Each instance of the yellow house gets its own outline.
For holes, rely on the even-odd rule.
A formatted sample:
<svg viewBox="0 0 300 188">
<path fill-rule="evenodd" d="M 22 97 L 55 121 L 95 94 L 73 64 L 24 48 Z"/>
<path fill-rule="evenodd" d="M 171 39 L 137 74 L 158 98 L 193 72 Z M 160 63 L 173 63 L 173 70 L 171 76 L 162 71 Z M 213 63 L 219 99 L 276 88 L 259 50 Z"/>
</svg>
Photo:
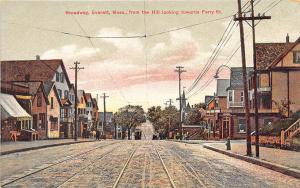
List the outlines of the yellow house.
<svg viewBox="0 0 300 188">
<path fill-rule="evenodd" d="M 77 106 L 78 120 L 78 134 L 76 135 L 81 135 L 79 136 L 84 137 L 87 130 L 88 120 L 86 110 L 87 105 L 87 101 L 86 99 L 84 90 L 78 90 L 77 93 L 78 102 Z"/>
<path fill-rule="evenodd" d="M 47 107 L 47 137 L 50 138 L 60 138 L 60 107 L 62 106 L 60 100 L 59 101 L 59 96 L 55 87 L 54 82 L 45 82 L 44 85 L 46 94 L 47 94 L 49 102 L 49 104 Z"/>
</svg>

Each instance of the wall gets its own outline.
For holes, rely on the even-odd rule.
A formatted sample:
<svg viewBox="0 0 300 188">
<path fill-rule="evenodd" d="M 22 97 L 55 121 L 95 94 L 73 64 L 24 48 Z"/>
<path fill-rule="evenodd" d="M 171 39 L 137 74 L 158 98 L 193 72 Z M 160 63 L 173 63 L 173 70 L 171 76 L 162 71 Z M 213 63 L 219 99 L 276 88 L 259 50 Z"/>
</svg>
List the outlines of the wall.
<svg viewBox="0 0 300 188">
<path fill-rule="evenodd" d="M 48 138 L 59 138 L 59 132 L 60 125 L 59 127 L 60 117 L 60 107 L 58 99 L 57 99 L 54 91 L 54 87 L 53 87 L 50 92 L 48 96 L 49 103 L 50 103 L 47 108 L 47 114 L 48 128 L 47 126 L 48 134 L 47 132 Z M 51 130 L 51 127 L 50 116 L 57 117 L 58 119 L 58 130 Z M 53 97 L 53 109 L 51 109 L 51 97 Z"/>
<path fill-rule="evenodd" d="M 287 80 L 287 73 L 281 72 L 272 72 L 272 101 L 280 102 L 282 100 L 286 100 L 288 99 L 287 94 L 288 89 Z M 276 111 L 278 110 L 274 103 L 272 103 L 272 111 Z"/>
<path fill-rule="evenodd" d="M 300 110 L 300 70 L 298 71 L 290 71 L 289 74 L 290 82 L 289 80 L 290 87 L 289 85 L 290 101 L 293 103 L 290 105 L 290 109 L 293 113 L 299 110 Z"/>
<path fill-rule="evenodd" d="M 52 80 L 54 82 L 55 82 L 56 89 L 60 89 L 62 90 L 62 94 L 63 98 L 66 98 L 66 96 L 64 96 L 64 91 L 66 91 L 66 89 L 69 93 L 69 88 L 66 78 L 65 74 L 64 77 L 64 81 L 63 83 L 59 82 L 56 81 L 56 74 L 54 74 L 54 76 Z M 61 66 L 59 66 L 56 71 L 60 73 L 63 73 L 63 70 Z"/>
<path fill-rule="evenodd" d="M 293 51 L 300 51 L 300 44 L 297 44 L 282 60 L 282 61 L 277 64 L 276 67 L 300 67 L 300 64 L 294 64 L 293 61 Z"/>
<path fill-rule="evenodd" d="M 46 99 L 42 91 L 42 90 L 40 86 L 37 92 L 37 95 L 35 97 L 34 95 L 34 100 L 32 102 L 32 116 L 35 115 L 37 115 L 37 130 L 39 134 L 39 139 L 45 139 L 47 136 L 46 130 L 47 122 L 45 119 L 45 123 L 44 127 L 39 123 L 40 115 L 41 113 L 45 113 L 43 114 L 47 115 L 47 106 Z M 38 108 L 37 102 L 38 95 L 41 95 L 42 97 L 42 105 L 39 107 Z M 34 124 L 33 122 L 32 124 Z"/>
</svg>

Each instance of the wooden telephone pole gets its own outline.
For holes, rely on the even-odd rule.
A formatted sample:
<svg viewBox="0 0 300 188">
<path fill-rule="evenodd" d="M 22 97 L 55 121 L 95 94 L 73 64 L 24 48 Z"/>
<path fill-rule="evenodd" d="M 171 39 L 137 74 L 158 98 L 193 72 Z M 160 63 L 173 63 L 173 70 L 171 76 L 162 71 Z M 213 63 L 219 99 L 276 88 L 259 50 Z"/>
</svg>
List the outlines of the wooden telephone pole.
<svg viewBox="0 0 300 188">
<path fill-rule="evenodd" d="M 254 111 L 255 121 L 255 139 L 256 157 L 259 157 L 259 137 L 258 108 L 257 99 L 258 101 L 257 92 L 257 69 L 256 60 L 255 35 L 255 20 L 271 19 L 271 16 L 267 16 L 258 14 L 258 16 L 254 16 L 254 0 L 251 0 L 251 15 L 247 17 L 246 15 L 242 16 L 241 9 L 241 0 L 238 0 L 238 5 L 239 9 L 238 14 L 238 18 L 233 19 L 239 22 L 241 30 L 243 30 L 243 21 L 245 21 L 250 25 L 252 29 L 253 47 L 253 79 L 254 99 L 254 103 L 253 101 L 255 113 Z M 248 131 L 248 127 L 250 129 L 250 126 L 247 122 L 247 150 L 247 155 L 251 155 L 251 136 L 249 132 L 252 130 L 249 130 Z M 245 102 L 246 112 L 248 108 L 248 115 L 249 117 L 249 112 L 248 99 L 247 100 L 246 98 L 246 94 L 244 89 L 245 97 Z M 242 38 L 244 38 L 244 34 L 245 33 L 241 32 L 241 44 L 242 42 Z M 244 57 L 245 59 L 245 53 L 242 52 L 242 61 Z M 247 20 L 251 20 L 251 26 L 247 21 Z M 244 65 L 243 67 L 243 78 L 244 76 Z M 243 47 L 242 51 L 245 51 L 244 46 Z M 249 151 L 249 146 L 250 148 L 250 153 L 248 153 Z M 247 108 L 246 106 L 246 102 L 248 106 Z M 248 98 L 248 93 L 247 94 L 247 98 Z"/>
<path fill-rule="evenodd" d="M 179 128 L 180 134 L 180 140 L 182 140 L 182 136 L 183 132 L 182 127 L 182 104 L 181 89 L 181 75 L 184 71 L 185 72 L 187 71 L 182 69 L 185 67 L 181 66 L 176 66 L 176 68 L 175 72 L 178 72 L 179 89 L 179 110 L 180 114 L 179 112 L 180 118 Z"/>
<path fill-rule="evenodd" d="M 103 116 L 103 125 L 102 130 L 104 134 L 104 127 L 106 127 L 106 98 L 110 97 L 105 94 L 107 93 L 103 93 L 103 94 L 104 95 L 99 97 L 103 98 L 104 111 Z"/>
<path fill-rule="evenodd" d="M 77 106 L 78 102 L 77 93 L 77 74 L 79 70 L 84 69 L 84 67 L 78 67 L 78 66 L 80 63 L 76 61 L 77 62 L 74 62 L 75 67 L 71 67 L 70 69 L 73 69 L 75 72 L 75 92 L 74 90 L 75 96 L 75 112 L 74 127 L 75 125 L 74 129 L 75 127 L 74 136 L 74 140 L 77 141 L 77 130 L 78 126 L 77 115 L 77 109 L 78 111 Z"/>
</svg>

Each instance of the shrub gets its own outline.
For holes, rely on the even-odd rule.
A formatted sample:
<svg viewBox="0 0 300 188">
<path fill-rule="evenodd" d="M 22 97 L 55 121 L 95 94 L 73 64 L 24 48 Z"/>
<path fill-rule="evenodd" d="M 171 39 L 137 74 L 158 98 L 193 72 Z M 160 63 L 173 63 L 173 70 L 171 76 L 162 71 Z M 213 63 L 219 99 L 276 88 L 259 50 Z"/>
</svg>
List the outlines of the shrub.
<svg viewBox="0 0 300 188">
<path fill-rule="evenodd" d="M 300 118 L 300 110 L 299 110 L 293 114 L 292 115 L 290 118 L 282 119 L 274 122 L 270 125 L 265 126 L 261 131 L 261 135 L 266 135 L 279 136 L 281 132 L 282 129 L 285 130 L 292 124 Z"/>
</svg>

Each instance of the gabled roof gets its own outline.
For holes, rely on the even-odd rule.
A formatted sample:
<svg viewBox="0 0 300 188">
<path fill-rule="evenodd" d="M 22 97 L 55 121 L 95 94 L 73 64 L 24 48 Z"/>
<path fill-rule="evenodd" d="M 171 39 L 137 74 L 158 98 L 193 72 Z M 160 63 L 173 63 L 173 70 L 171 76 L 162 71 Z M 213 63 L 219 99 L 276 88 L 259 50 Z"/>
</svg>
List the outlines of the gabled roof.
<svg viewBox="0 0 300 188">
<path fill-rule="evenodd" d="M 271 64 L 267 67 L 270 68 L 275 67 L 278 63 L 279 62 L 293 49 L 296 45 L 300 43 L 300 36 L 294 43 L 290 43 L 292 44 L 290 45 L 279 55 L 278 55 L 276 59 L 275 58 L 273 62 L 271 62 Z"/>
<path fill-rule="evenodd" d="M 87 100 L 84 90 L 78 90 L 77 93 L 78 102 L 80 103 L 80 97 L 83 96 L 86 104 L 87 102 Z"/>
<path fill-rule="evenodd" d="M 227 96 L 227 92 L 226 90 L 230 85 L 230 79 L 218 79 L 217 82 L 217 87 L 216 96 Z"/>
<path fill-rule="evenodd" d="M 42 83 L 43 82 L 35 81 L 34 82 L 28 81 L 30 82 L 22 81 L 7 81 L 6 84 L 10 84 L 14 86 L 22 87 L 26 87 L 28 90 L 28 94 L 27 92 L 26 94 L 32 96 L 32 99 L 36 99 L 35 98 L 39 89 L 41 89 L 42 92 L 46 101 L 47 106 L 49 103 L 48 99 L 47 95 L 48 96 Z M 11 94 L 15 95 L 19 93 L 18 92 L 14 92 Z M 25 94 L 25 93 L 24 92 L 23 96 Z"/>
<path fill-rule="evenodd" d="M 243 71 L 242 67 L 231 67 L 230 82 L 230 87 L 226 88 L 228 89 L 226 90 L 239 89 L 243 88 Z M 246 69 L 247 73 L 247 77 L 251 76 L 250 75 L 250 72 L 254 70 L 253 69 L 252 67 L 247 67 Z"/>
<path fill-rule="evenodd" d="M 85 96 L 87 100 L 92 100 L 92 98 L 91 93 L 85 93 Z"/>
<path fill-rule="evenodd" d="M 292 45 L 294 44 L 292 43 L 257 43 L 255 44 L 256 52 L 256 60 L 257 70 L 267 70 L 270 64 L 281 54 Z"/>
<path fill-rule="evenodd" d="M 96 108 L 98 110 L 99 109 L 98 106 L 96 98 L 92 98 L 93 109 L 94 108 Z"/>
<path fill-rule="evenodd" d="M 52 82 L 44 82 L 43 85 L 45 89 L 45 92 L 47 96 L 47 99 L 49 95 L 51 90 L 53 89 L 51 88 L 53 88 L 55 95 L 59 103 L 60 107 L 61 107 L 63 106 L 59 96 L 56 88 L 54 82 L 50 81 Z"/>
<path fill-rule="evenodd" d="M 215 96 L 205 96 L 205 104 L 207 105 L 214 97 Z"/>
<path fill-rule="evenodd" d="M 63 61 L 60 59 L 53 59 L 49 60 L 19 60 L 5 61 L 1 61 L 1 80 L 10 81 L 24 81 L 26 75 L 30 75 L 29 79 L 33 81 L 43 81 L 41 82 L 51 81 L 54 77 L 56 73 L 57 67 L 61 66 L 64 73 L 65 78 L 69 86 L 70 86 L 70 81 L 67 74 Z"/>
</svg>

